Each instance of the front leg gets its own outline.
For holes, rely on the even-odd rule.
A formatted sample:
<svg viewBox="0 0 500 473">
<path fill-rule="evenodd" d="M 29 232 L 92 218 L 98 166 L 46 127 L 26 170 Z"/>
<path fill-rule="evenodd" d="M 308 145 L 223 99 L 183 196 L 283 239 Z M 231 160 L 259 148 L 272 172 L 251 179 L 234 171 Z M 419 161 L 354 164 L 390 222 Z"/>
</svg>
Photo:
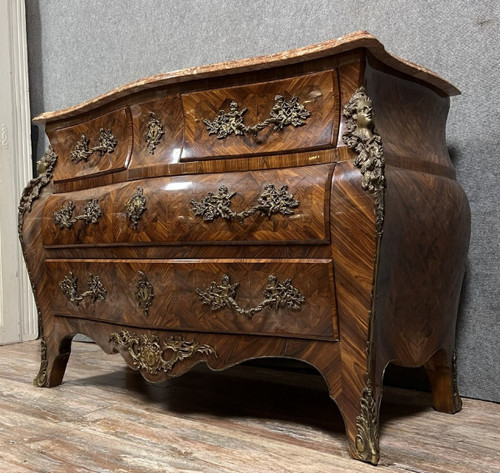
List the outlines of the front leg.
<svg viewBox="0 0 500 473">
<path fill-rule="evenodd" d="M 67 336 L 61 339 L 56 339 L 49 337 L 46 339 L 42 336 L 41 343 L 41 364 L 38 374 L 34 380 L 34 385 L 40 387 L 52 387 L 60 385 L 62 382 L 71 351 L 71 346 L 72 336 Z"/>
</svg>

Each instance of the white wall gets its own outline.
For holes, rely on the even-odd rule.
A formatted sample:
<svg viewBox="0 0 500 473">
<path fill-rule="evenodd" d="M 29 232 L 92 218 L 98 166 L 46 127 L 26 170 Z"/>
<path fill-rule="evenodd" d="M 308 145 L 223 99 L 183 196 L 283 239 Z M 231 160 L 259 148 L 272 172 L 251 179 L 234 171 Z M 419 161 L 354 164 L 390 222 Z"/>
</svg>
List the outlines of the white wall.
<svg viewBox="0 0 500 473">
<path fill-rule="evenodd" d="M 31 177 L 31 153 L 26 34 L 24 1 L 20 0 L 0 0 L 0 229 L 0 344 L 9 343 L 33 339 L 38 337 L 37 316 L 17 234 L 17 207 L 22 190 Z"/>
</svg>

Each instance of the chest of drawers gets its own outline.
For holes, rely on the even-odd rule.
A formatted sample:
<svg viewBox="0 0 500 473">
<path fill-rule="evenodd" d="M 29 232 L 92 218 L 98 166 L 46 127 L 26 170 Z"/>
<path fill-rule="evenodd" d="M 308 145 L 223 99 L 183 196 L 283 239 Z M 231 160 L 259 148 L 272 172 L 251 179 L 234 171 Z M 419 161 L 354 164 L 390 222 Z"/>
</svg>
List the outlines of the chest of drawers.
<svg viewBox="0 0 500 473">
<path fill-rule="evenodd" d="M 107 353 L 120 352 L 128 364 L 154 382 L 177 376 L 202 361 L 215 370 L 260 357 L 286 357 L 308 362 L 321 373 L 343 416 L 352 457 L 376 464 L 379 458 L 379 409 L 384 371 L 389 362 L 409 367 L 426 366 L 437 410 L 453 413 L 461 408 L 456 382 L 454 342 L 457 309 L 469 237 L 469 211 L 466 197 L 456 180 L 444 139 L 449 96 L 459 93 L 453 86 L 427 70 L 389 55 L 378 41 L 367 33 L 357 33 L 325 43 L 278 55 L 179 71 L 139 81 L 77 106 L 37 117 L 34 122 L 44 124 L 51 145 L 39 164 L 40 176 L 27 184 L 19 208 L 19 234 L 39 310 L 42 335 L 41 369 L 34 382 L 39 386 L 53 387 L 62 381 L 74 334 L 87 334 Z"/>
</svg>

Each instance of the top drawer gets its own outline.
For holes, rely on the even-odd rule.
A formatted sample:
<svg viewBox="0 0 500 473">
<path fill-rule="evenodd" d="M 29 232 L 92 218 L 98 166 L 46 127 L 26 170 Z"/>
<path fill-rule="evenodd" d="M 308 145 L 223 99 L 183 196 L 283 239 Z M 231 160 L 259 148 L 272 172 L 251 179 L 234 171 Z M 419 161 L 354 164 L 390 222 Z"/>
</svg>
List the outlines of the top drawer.
<svg viewBox="0 0 500 473">
<path fill-rule="evenodd" d="M 132 149 L 132 126 L 130 110 L 126 107 L 79 124 L 54 130 L 50 135 L 50 141 L 59 158 L 58 163 L 54 171 L 54 182 L 66 181 L 123 170 L 128 166 Z"/>
<path fill-rule="evenodd" d="M 336 71 L 325 71 L 282 80 L 183 94 L 182 100 L 185 122 L 185 132 L 181 161 L 224 156 L 258 154 L 324 147 L 333 144 L 336 124 L 334 118 L 339 116 L 338 84 Z"/>
</svg>

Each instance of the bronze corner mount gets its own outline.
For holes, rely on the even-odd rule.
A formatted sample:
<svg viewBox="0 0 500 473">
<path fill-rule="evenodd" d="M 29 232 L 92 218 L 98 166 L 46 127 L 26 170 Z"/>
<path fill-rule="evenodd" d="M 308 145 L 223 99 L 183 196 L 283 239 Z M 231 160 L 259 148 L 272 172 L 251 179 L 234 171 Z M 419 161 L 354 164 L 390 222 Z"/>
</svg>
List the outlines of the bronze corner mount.
<svg viewBox="0 0 500 473">
<path fill-rule="evenodd" d="M 354 161 L 355 166 L 359 168 L 362 174 L 362 188 L 374 194 L 376 209 L 376 230 L 378 235 L 382 235 L 385 209 L 384 208 L 384 195 L 386 186 L 385 173 L 385 162 L 381 136 L 374 132 L 374 119 L 373 102 L 367 94 L 365 87 L 359 87 L 344 107 L 343 114 L 345 121 L 346 129 L 342 138 L 347 147 L 354 150 L 357 155 Z"/>
<path fill-rule="evenodd" d="M 37 167 L 39 174 L 38 178 L 31 179 L 23 191 L 18 208 L 18 232 L 22 243 L 22 231 L 24 223 L 25 214 L 30 212 L 34 201 L 38 199 L 44 187 L 48 185 L 51 181 L 53 176 L 53 172 L 57 162 L 58 156 L 53 149 L 50 145 L 47 150 L 37 164 Z"/>
</svg>

